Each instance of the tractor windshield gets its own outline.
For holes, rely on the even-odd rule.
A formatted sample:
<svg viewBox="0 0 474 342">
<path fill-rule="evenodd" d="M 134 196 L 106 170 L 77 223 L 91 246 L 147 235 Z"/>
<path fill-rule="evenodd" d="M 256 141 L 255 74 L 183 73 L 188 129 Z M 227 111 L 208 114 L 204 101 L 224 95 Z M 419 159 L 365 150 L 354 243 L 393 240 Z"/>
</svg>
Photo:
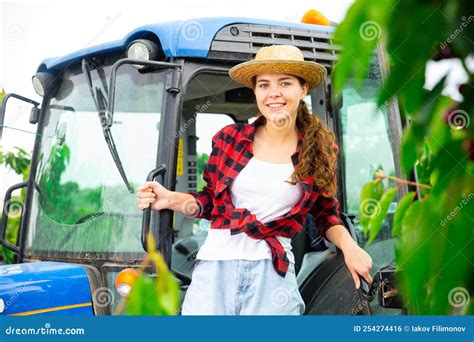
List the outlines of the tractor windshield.
<svg viewBox="0 0 474 342">
<path fill-rule="evenodd" d="M 41 143 L 35 189 L 25 249 L 26 256 L 81 258 L 100 258 L 106 254 L 108 259 L 134 259 L 143 252 L 141 241 L 141 230 L 142 212 L 138 209 L 134 191 L 130 192 L 116 166 L 113 155 L 104 137 L 101 121 L 94 99 L 91 95 L 91 84 L 95 92 L 103 94 L 105 99 L 108 92 L 106 79 L 110 73 L 110 67 L 99 69 L 91 68 L 87 76 L 80 67 L 66 71 L 56 96 L 50 100 L 42 122 Z M 110 132 L 113 137 L 117 153 L 132 189 L 144 182 L 148 172 L 156 166 L 156 162 L 162 104 L 165 91 L 164 82 L 166 75 L 164 70 L 146 73 L 142 73 L 129 64 L 118 68 L 116 85 L 114 119 Z"/>
</svg>

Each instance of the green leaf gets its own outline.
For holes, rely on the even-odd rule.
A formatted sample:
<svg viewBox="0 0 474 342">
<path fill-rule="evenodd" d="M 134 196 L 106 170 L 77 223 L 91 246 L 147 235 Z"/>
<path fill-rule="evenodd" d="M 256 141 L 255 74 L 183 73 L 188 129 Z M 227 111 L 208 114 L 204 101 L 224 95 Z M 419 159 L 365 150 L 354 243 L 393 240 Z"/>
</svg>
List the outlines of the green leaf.
<svg viewBox="0 0 474 342">
<path fill-rule="evenodd" d="M 471 176 L 453 177 L 444 192 L 432 193 L 425 200 L 414 202 L 407 211 L 402 223 L 401 243 L 397 247 L 398 251 L 397 264 L 403 267 L 402 279 L 403 285 L 402 291 L 406 296 L 406 301 L 409 305 L 411 314 L 451 314 L 457 308 L 450 305 L 448 298 L 452 298 L 451 290 L 457 287 L 463 287 L 472 293 L 468 286 L 473 282 L 472 271 L 473 246 L 471 213 L 474 212 L 474 188 Z"/>
<path fill-rule="evenodd" d="M 371 217 L 374 213 L 377 207 L 378 201 L 381 197 L 383 193 L 383 186 L 381 182 L 372 181 L 365 184 L 361 191 L 360 198 L 359 215 L 360 213 L 360 223 L 363 228 L 364 232 L 364 236 L 367 236 L 369 226 L 368 224 Z"/>
<path fill-rule="evenodd" d="M 413 131 L 413 126 L 409 126 L 402 139 L 401 154 L 401 164 L 402 168 L 406 175 L 410 175 L 409 174 L 413 167 L 417 159 L 418 155 L 418 143 L 416 139 L 415 133 Z"/>
<path fill-rule="evenodd" d="M 335 91 L 340 92 L 346 80 L 355 74 L 356 86 L 366 76 L 369 65 L 377 43 L 384 32 L 388 18 L 389 11 L 393 6 L 394 0 L 361 0 L 355 2 L 349 9 L 343 22 L 339 24 L 334 35 L 334 41 L 342 43 L 343 49 L 339 60 L 335 68 L 333 75 L 333 82 Z"/>
<path fill-rule="evenodd" d="M 440 104 L 443 109 L 446 102 L 446 97 L 442 95 L 442 91 L 445 89 L 447 76 L 443 76 L 431 91 L 427 91 L 423 90 L 419 92 L 423 95 L 421 107 L 418 112 L 413 112 L 416 121 L 418 125 L 422 127 L 425 136 L 428 131 L 429 125 L 435 115 L 439 114 Z"/>
<path fill-rule="evenodd" d="M 432 153 L 437 154 L 440 148 L 447 143 L 448 143 L 451 138 L 451 133 L 450 128 L 448 124 L 444 119 L 445 113 L 452 106 L 453 100 L 448 97 L 444 96 L 440 96 L 436 108 L 434 108 L 434 113 L 431 120 L 429 124 L 429 128 L 427 134 L 427 140 L 432 150 Z"/>
<path fill-rule="evenodd" d="M 150 277 L 146 275 L 140 275 L 135 282 L 133 286 L 127 301 L 126 314 L 129 315 L 165 315 L 164 311 L 160 304 L 158 293 L 154 280 Z"/>
<path fill-rule="evenodd" d="M 174 315 L 177 313 L 179 306 L 179 286 L 171 273 L 168 272 L 162 275 L 162 280 L 159 276 L 155 278 L 143 274 L 138 277 L 133 286 L 127 301 L 126 312 L 127 315 Z"/>
<path fill-rule="evenodd" d="M 446 28 L 449 20 L 444 17 L 443 9 L 439 8 L 440 2 L 435 0 L 436 4 L 425 2 L 398 1 L 392 10 L 387 25 L 388 34 L 387 41 L 387 51 L 392 62 L 390 74 L 384 86 L 384 92 L 378 103 L 383 103 L 393 96 L 397 96 L 404 105 L 408 113 L 412 114 L 419 111 L 423 102 L 423 87 L 425 80 L 426 63 L 449 33 Z M 398 13 L 410 13 L 404 20 L 400 20 Z M 406 32 L 414 32 L 418 33 L 408 37 Z"/>
<path fill-rule="evenodd" d="M 394 200 L 397 193 L 398 188 L 391 188 L 383 194 L 380 200 L 377 205 L 377 209 L 370 218 L 369 223 L 369 239 L 368 243 L 371 243 L 377 236 L 381 228 L 387 214 L 390 205 Z"/>
<path fill-rule="evenodd" d="M 466 66 L 465 56 L 472 53 L 472 42 L 474 38 L 474 25 L 470 24 L 472 3 L 464 1 L 407 1 L 380 1 L 380 5 L 368 0 L 354 2 L 337 31 L 335 37 L 342 40 L 342 56 L 333 73 L 336 90 L 340 91 L 345 83 L 352 77 L 363 77 L 369 62 L 368 53 L 370 45 L 360 40 L 359 30 L 361 23 L 373 19 L 378 12 L 383 33 L 382 38 L 390 65 L 390 72 L 379 92 L 378 105 L 382 104 L 396 95 L 401 111 L 412 121 L 404 135 L 400 152 L 402 169 L 408 175 L 416 164 L 418 180 L 431 185 L 431 189 L 421 189 L 422 200 L 413 202 L 414 194 L 408 194 L 401 199 L 394 217 L 393 235 L 398 235 L 395 250 L 399 284 L 409 314 L 473 314 L 474 302 L 471 297 L 470 307 L 459 308 L 452 305 L 452 290 L 462 288 L 468 295 L 474 293 L 474 279 L 472 269 L 474 245 L 472 225 L 474 206 L 474 165 L 472 151 L 472 144 L 474 140 L 474 75 Z M 427 62 L 436 54 L 440 57 L 460 59 L 468 76 L 463 92 L 463 98 L 459 104 L 448 109 L 458 111 L 465 122 L 464 128 L 458 130 L 450 128 L 446 122 L 449 114 L 446 110 L 453 101 L 441 95 L 445 80 L 441 79 L 432 91 L 424 89 Z M 379 233 L 382 215 L 372 213 L 366 217 L 361 216 L 365 234 L 370 230 L 370 242 Z M 382 203 L 389 206 L 388 191 L 377 203 L 382 214 Z M 361 198 L 373 198 L 361 194 Z M 406 32 L 417 32 L 410 36 Z M 352 84 L 358 84 L 351 79 Z"/>
<path fill-rule="evenodd" d="M 447 190 L 447 188 L 452 180 L 463 176 L 463 174 L 467 173 L 468 165 L 468 160 L 466 152 L 462 147 L 462 141 L 452 141 L 440 147 L 437 154 L 432 157 L 433 171 L 430 178 L 430 181 L 432 185 L 431 193 L 437 195 Z"/>
<path fill-rule="evenodd" d="M 155 242 L 153 237 L 150 233 L 147 239 L 147 248 L 148 254 L 146 260 L 151 261 L 158 274 L 154 279 L 147 275 L 141 275 L 133 285 L 132 290 L 128 299 L 127 306 L 125 311 L 127 315 L 175 315 L 179 307 L 179 286 L 173 275 L 169 270 L 160 253 L 155 250 Z"/>
<path fill-rule="evenodd" d="M 428 224 L 423 218 L 427 207 L 424 202 L 416 201 L 408 209 L 404 216 L 401 229 L 401 238 L 396 245 L 397 253 L 397 266 L 401 265 L 400 280 L 405 303 L 410 303 L 411 314 L 418 312 L 423 305 L 424 284 L 426 276 L 425 272 L 420 272 L 420 269 L 428 270 L 430 261 L 427 248 L 419 248 L 423 239 L 425 229 L 422 229 Z"/>
<path fill-rule="evenodd" d="M 402 222 L 406 212 L 410 205 L 412 203 L 415 196 L 415 192 L 409 192 L 401 199 L 397 207 L 397 209 L 394 215 L 393 225 L 392 232 L 392 236 L 395 237 L 400 233 L 401 229 Z"/>
<path fill-rule="evenodd" d="M 176 280 L 171 272 L 167 272 L 162 275 L 162 280 L 158 279 L 157 285 L 158 291 L 161 295 L 159 297 L 159 301 L 162 308 L 164 312 L 168 315 L 175 315 L 179 307 L 179 286 Z"/>
<path fill-rule="evenodd" d="M 430 176 L 433 170 L 433 165 L 431 162 L 432 156 L 432 152 L 430 146 L 426 140 L 423 149 L 423 154 L 418 158 L 418 162 L 416 163 L 415 167 L 417 178 L 418 183 L 426 184 L 430 184 Z"/>
</svg>

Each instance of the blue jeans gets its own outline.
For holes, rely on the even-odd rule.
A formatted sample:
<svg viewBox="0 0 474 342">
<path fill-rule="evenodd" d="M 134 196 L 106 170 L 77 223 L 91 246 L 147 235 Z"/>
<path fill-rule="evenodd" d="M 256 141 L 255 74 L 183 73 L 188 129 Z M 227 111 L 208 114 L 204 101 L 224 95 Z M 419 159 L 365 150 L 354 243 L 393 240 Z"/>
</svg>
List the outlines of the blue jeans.
<svg viewBox="0 0 474 342">
<path fill-rule="evenodd" d="M 302 315 L 305 309 L 305 305 L 299 292 L 293 264 L 290 264 L 289 270 L 284 278 L 276 273 L 270 259 L 261 260 L 230 260 L 216 261 L 198 260 L 192 275 L 192 280 L 186 294 L 182 308 L 182 315 Z"/>
</svg>

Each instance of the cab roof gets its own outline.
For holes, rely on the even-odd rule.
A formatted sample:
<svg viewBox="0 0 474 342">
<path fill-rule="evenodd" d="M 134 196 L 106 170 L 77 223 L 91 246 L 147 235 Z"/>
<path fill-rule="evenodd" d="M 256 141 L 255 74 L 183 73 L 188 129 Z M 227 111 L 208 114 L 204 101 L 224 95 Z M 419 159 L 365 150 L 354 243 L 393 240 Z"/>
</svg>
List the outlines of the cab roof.
<svg viewBox="0 0 474 342">
<path fill-rule="evenodd" d="M 125 50 L 130 43 L 134 40 L 150 34 L 155 35 L 159 39 L 164 55 L 169 58 L 183 57 L 196 58 L 207 58 L 213 40 L 216 34 L 224 27 L 235 24 L 247 24 L 280 26 L 295 28 L 317 30 L 320 32 L 334 32 L 334 27 L 305 24 L 271 20 L 234 17 L 221 17 L 219 18 L 205 18 L 183 21 L 176 21 L 160 23 L 142 26 L 132 31 L 122 39 L 80 50 L 64 56 L 45 59 L 38 68 L 38 72 L 42 72 L 50 70 L 59 70 L 85 57 L 100 54 L 112 53 Z"/>
</svg>

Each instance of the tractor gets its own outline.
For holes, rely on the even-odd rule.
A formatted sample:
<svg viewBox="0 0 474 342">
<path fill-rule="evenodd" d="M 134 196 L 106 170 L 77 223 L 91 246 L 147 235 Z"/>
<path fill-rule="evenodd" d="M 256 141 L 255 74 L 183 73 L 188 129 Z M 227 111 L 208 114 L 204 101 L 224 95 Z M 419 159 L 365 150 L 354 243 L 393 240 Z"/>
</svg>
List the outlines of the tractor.
<svg viewBox="0 0 474 342">
<path fill-rule="evenodd" d="M 154 24 L 137 28 L 120 40 L 84 49 L 65 56 L 45 59 L 32 77 L 33 87 L 42 100 L 38 102 L 17 94 L 7 94 L 3 100 L 0 116 L 0 139 L 4 142 L 21 132 L 23 124 L 14 119 L 13 102 L 23 103 L 28 110 L 30 127 L 34 127 L 34 142 L 28 179 L 8 188 L 4 197 L 4 212 L 0 228 L 0 243 L 13 254 L 13 264 L 0 266 L 0 306 L 2 315 L 109 315 L 114 313 L 122 294 L 115 285 L 117 276 L 123 269 L 138 268 L 145 254 L 148 233 L 153 236 L 156 246 L 179 283 L 182 300 L 190 282 L 197 252 L 207 236 L 210 222 L 167 210 L 156 212 L 138 210 L 135 188 L 147 180 L 156 180 L 168 189 L 183 192 L 199 191 L 204 185 L 201 175 L 211 148 L 211 138 L 220 128 L 233 123 L 249 123 L 259 115 L 253 92 L 233 82 L 228 75 L 228 70 L 238 63 L 252 59 L 261 46 L 284 44 L 297 46 L 308 60 L 323 64 L 328 72 L 327 79 L 304 99 L 313 114 L 318 116 L 335 133 L 340 152 L 337 182 L 341 216 L 352 236 L 373 258 L 375 271 L 393 263 L 395 239 L 391 236 L 392 214 L 398 203 L 393 203 L 379 235 L 373 243 L 368 244 L 360 225 L 360 190 L 377 169 L 402 178 L 398 154 L 403 125 L 396 100 L 378 109 L 376 105 L 376 90 L 389 70 L 383 49 L 374 51 L 370 70 L 361 87 L 349 81 L 342 92 L 336 94 L 332 89 L 331 77 L 341 49 L 333 40 L 334 26 L 240 18 L 204 18 L 194 20 Z M 400 309 L 373 302 L 354 312 L 364 297 L 355 287 L 340 251 L 318 234 L 313 222 L 309 219 L 306 228 L 292 240 L 298 284 L 305 303 L 307 315 L 400 314 Z M 21 206 L 17 240 L 11 242 L 6 239 L 10 207 Z M 24 192 L 24 198 L 19 204 L 16 192 Z M 409 190 L 401 186 L 399 195 Z"/>
</svg>

